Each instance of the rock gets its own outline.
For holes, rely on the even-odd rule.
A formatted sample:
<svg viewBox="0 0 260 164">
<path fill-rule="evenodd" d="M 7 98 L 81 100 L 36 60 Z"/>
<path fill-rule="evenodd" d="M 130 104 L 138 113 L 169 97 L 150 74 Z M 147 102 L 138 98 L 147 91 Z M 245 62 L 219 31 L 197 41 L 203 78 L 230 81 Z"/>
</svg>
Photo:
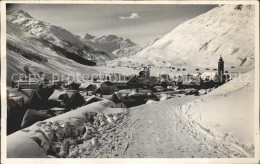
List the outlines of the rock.
<svg viewBox="0 0 260 164">
<path fill-rule="evenodd" d="M 114 124 L 110 123 L 108 124 L 104 127 L 107 131 L 108 130 L 111 129 L 111 127 L 112 129 Z"/>
<path fill-rule="evenodd" d="M 68 144 L 72 145 L 76 145 L 77 143 L 77 141 L 73 139 L 68 140 L 71 142 Z"/>
<path fill-rule="evenodd" d="M 99 142 L 97 138 L 95 137 L 91 139 L 91 142 L 92 146 L 96 147 L 99 146 L 100 143 Z"/>
<path fill-rule="evenodd" d="M 66 157 L 66 155 L 67 155 L 69 151 L 69 148 L 70 144 L 69 146 L 70 140 L 69 139 L 65 139 L 62 144 L 61 147 L 59 155 L 61 157 Z"/>
<path fill-rule="evenodd" d="M 56 126 L 54 132 L 56 136 L 57 140 L 58 141 L 62 141 L 64 138 L 65 131 L 64 128 L 60 127 L 61 126 Z"/>
<path fill-rule="evenodd" d="M 68 157 L 71 158 L 76 158 L 77 157 L 79 152 L 79 148 L 78 147 L 74 147 L 69 153 Z"/>
<path fill-rule="evenodd" d="M 91 123 L 95 122 L 94 121 L 94 117 L 98 114 L 95 112 L 86 112 L 85 115 L 87 120 Z"/>
<path fill-rule="evenodd" d="M 93 137 L 90 133 L 89 135 L 87 132 L 83 134 L 85 135 L 82 136 L 82 140 L 85 141 L 91 139 Z"/>
<path fill-rule="evenodd" d="M 60 127 L 59 123 L 57 122 L 59 121 L 54 121 L 53 123 L 53 127 Z"/>
<path fill-rule="evenodd" d="M 115 123 L 113 117 L 114 116 L 110 113 L 106 115 L 107 122 L 111 124 L 114 124 Z"/>
<path fill-rule="evenodd" d="M 114 114 L 113 117 L 114 122 L 116 123 L 118 121 L 118 117 L 117 114 Z"/>
<path fill-rule="evenodd" d="M 31 139 L 37 143 L 38 143 L 38 144 L 43 150 L 47 152 L 48 149 L 50 148 L 51 142 L 44 132 L 41 130 L 35 130 L 32 135 L 31 138 Z"/>
<path fill-rule="evenodd" d="M 105 121 L 101 121 L 100 124 L 101 127 L 105 126 L 107 123 Z"/>
</svg>

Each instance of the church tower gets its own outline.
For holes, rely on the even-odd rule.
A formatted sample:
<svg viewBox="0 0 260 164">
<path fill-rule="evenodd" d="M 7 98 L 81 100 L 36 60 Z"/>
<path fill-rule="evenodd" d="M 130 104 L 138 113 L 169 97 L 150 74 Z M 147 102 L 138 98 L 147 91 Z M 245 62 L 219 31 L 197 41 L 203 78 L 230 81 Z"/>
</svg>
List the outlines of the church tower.
<svg viewBox="0 0 260 164">
<path fill-rule="evenodd" d="M 224 73 L 224 61 L 222 57 L 220 55 L 220 58 L 218 62 L 218 74 L 221 78 L 221 80 Z"/>
</svg>

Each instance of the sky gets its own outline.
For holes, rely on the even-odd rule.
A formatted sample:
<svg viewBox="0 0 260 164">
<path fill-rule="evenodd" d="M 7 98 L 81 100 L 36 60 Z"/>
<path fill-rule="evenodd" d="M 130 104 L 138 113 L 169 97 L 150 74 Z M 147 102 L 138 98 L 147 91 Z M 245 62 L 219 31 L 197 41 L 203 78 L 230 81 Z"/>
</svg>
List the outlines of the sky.
<svg viewBox="0 0 260 164">
<path fill-rule="evenodd" d="M 16 9 L 21 9 L 29 13 L 33 17 L 39 20 L 50 23 L 50 24 L 62 27 L 77 35 L 81 36 L 87 33 L 96 36 L 100 36 L 113 34 L 122 37 L 128 38 L 139 45 L 143 45 L 152 41 L 158 37 L 162 36 L 168 33 L 181 23 L 208 11 L 217 5 L 191 5 L 169 4 L 126 4 L 53 4 L 14 4 L 7 6 L 7 12 Z"/>
</svg>

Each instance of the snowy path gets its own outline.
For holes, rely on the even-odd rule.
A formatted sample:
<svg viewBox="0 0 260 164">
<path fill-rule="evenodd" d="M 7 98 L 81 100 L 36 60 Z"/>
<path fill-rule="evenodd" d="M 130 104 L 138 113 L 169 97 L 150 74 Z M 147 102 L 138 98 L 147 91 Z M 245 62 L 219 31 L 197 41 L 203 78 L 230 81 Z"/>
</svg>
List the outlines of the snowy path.
<svg viewBox="0 0 260 164">
<path fill-rule="evenodd" d="M 178 158 L 180 157 L 185 158 L 207 157 L 211 158 L 236 157 L 248 157 L 253 155 L 253 151 L 235 141 L 232 137 L 224 135 L 216 135 L 208 129 L 196 122 L 191 120 L 188 110 L 190 105 L 186 105 L 178 106 L 181 104 L 189 102 L 195 103 L 199 101 L 193 101 L 198 97 L 188 96 L 189 97 L 177 98 L 168 100 L 154 104 L 141 106 L 131 109 L 131 114 L 129 118 L 130 123 L 128 132 L 131 137 L 128 141 L 129 143 L 129 147 L 122 157 L 155 157 Z"/>
<path fill-rule="evenodd" d="M 129 146 L 123 157 L 160 157 L 177 158 L 181 157 L 196 158 L 200 157 L 203 158 L 247 158 L 254 156 L 254 98 L 254 72 L 249 72 L 251 75 L 249 81 L 240 82 L 236 79 L 218 88 L 207 95 L 198 97 L 194 96 L 178 97 L 159 102 L 155 104 L 140 106 L 130 109 L 130 116 L 127 120 L 131 126 L 128 131 L 133 137 L 128 140 Z"/>
<path fill-rule="evenodd" d="M 184 158 L 209 157 L 223 157 L 248 156 L 248 154 L 242 150 L 236 145 L 229 145 L 229 142 L 225 143 L 224 140 L 214 136 L 211 132 L 196 124 L 189 121 L 184 112 L 187 109 L 177 108 L 173 108 L 173 106 L 177 106 L 188 101 L 193 101 L 197 97 L 189 96 L 190 97 L 179 98 L 168 100 L 154 104 L 141 106 L 131 109 L 131 114 L 129 118 L 130 126 L 128 133 L 130 133 L 132 137 L 129 141 L 129 147 L 123 156 L 124 157 L 161 157 L 176 158 L 180 157 Z M 219 144 L 223 142 L 223 146 Z M 226 147 L 230 147 L 230 150 Z"/>
<path fill-rule="evenodd" d="M 191 100 L 195 97 L 186 97 L 184 98 L 177 98 L 173 100 L 168 100 L 155 104 L 144 106 L 137 107 L 132 109 L 131 113 L 130 120 L 134 118 L 131 128 L 129 129 L 129 133 L 132 133 L 133 138 L 131 139 L 129 148 L 126 153 L 125 157 L 192 157 L 196 157 L 195 154 L 198 155 L 204 150 L 200 150 L 199 143 L 194 139 L 187 135 L 183 134 L 178 130 L 176 125 L 178 120 L 173 109 L 173 105 L 180 103 L 180 100 Z M 139 120 L 135 122 L 134 120 Z"/>
</svg>

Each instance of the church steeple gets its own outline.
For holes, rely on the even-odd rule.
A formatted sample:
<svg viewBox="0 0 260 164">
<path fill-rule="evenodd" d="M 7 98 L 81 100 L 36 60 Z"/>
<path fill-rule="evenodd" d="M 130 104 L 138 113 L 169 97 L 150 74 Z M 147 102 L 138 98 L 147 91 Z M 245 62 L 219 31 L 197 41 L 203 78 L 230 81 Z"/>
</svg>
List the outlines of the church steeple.
<svg viewBox="0 0 260 164">
<path fill-rule="evenodd" d="M 222 77 L 224 73 L 224 61 L 222 57 L 221 58 L 221 54 L 218 62 L 218 74 L 222 80 Z"/>
</svg>

